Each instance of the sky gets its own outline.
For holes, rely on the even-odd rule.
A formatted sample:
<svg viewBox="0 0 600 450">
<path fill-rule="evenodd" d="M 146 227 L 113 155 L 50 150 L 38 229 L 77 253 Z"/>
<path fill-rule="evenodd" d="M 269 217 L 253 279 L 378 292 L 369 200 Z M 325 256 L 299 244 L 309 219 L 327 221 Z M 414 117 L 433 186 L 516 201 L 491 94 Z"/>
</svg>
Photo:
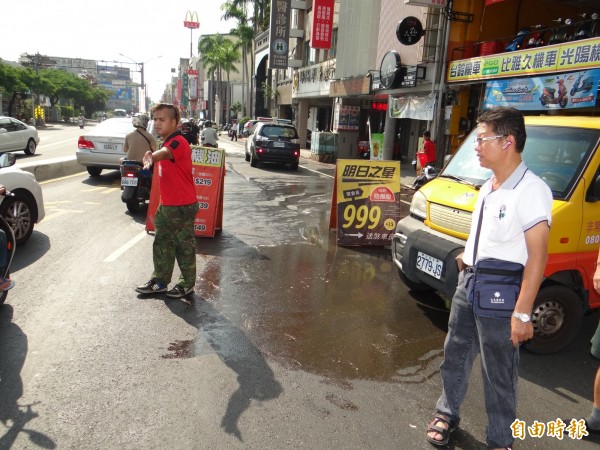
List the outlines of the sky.
<svg viewBox="0 0 600 450">
<path fill-rule="evenodd" d="M 114 61 L 129 63 L 133 60 L 144 65 L 144 75 L 148 96 L 158 103 L 166 85 L 171 79 L 171 68 L 177 69 L 180 58 L 189 58 L 191 38 L 193 55 L 197 56 L 197 41 L 201 35 L 218 33 L 225 34 L 235 27 L 235 21 L 222 21 L 222 0 L 173 0 L 169 1 L 91 0 L 25 0 L 21 2 L 8 2 L 3 9 L 2 24 L 0 28 L 0 59 L 16 62 L 22 53 L 34 54 L 38 52 L 43 55 L 108 61 L 112 66 Z M 183 26 L 187 11 L 198 13 L 199 28 L 191 31 Z M 131 74 L 135 82 L 140 82 L 140 71 Z M 123 65 L 133 70 L 140 67 L 134 64 Z"/>
</svg>

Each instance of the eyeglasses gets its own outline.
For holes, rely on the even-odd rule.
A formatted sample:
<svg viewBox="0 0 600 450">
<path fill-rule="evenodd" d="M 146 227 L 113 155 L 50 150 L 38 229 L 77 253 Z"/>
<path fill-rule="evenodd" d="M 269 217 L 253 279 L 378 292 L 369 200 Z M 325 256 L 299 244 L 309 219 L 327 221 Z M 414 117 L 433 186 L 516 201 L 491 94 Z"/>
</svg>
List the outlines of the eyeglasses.
<svg viewBox="0 0 600 450">
<path fill-rule="evenodd" d="M 478 137 L 479 138 L 474 138 L 474 143 L 477 145 L 481 145 L 483 142 L 491 140 L 499 139 L 504 137 L 504 135 L 495 135 L 497 136 L 482 137 L 484 138 Z"/>
</svg>

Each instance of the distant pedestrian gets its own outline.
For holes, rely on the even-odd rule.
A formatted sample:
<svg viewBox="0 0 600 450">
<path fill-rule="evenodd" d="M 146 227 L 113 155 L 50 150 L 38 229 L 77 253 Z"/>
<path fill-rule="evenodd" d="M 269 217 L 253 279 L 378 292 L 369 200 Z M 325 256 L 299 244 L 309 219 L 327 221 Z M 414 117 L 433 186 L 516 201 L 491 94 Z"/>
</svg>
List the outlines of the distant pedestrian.
<svg viewBox="0 0 600 450">
<path fill-rule="evenodd" d="M 153 247 L 153 258 L 154 270 L 151 278 L 147 283 L 136 288 L 136 292 L 143 294 L 166 292 L 167 297 L 182 298 L 194 290 L 196 275 L 196 264 L 194 226 L 194 221 L 198 208 L 196 193 L 192 173 L 191 147 L 178 129 L 180 114 L 178 108 L 171 104 L 162 103 L 153 107 L 153 113 L 155 129 L 164 142 L 163 147 L 153 153 L 149 151 L 144 155 L 144 168 L 149 168 L 153 163 L 157 164 L 160 192 L 160 203 L 155 216 L 155 235 Z M 171 280 L 175 260 L 177 260 L 181 275 L 173 288 L 167 291 L 167 286 Z"/>
<path fill-rule="evenodd" d="M 552 202 L 552 194 L 546 183 L 527 168 L 521 157 L 526 142 L 526 132 L 523 114 L 515 108 L 497 107 L 484 112 L 478 120 L 475 148 L 481 167 L 491 170 L 492 176 L 480 189 L 474 211 L 472 224 L 463 254 L 456 257 L 459 271 L 458 285 L 452 301 L 447 334 L 444 346 L 444 359 L 440 367 L 442 393 L 436 405 L 437 411 L 427 430 L 427 440 L 433 445 L 444 446 L 448 443 L 450 434 L 459 426 L 461 409 L 475 357 L 480 354 L 486 412 L 488 417 L 487 446 L 492 449 L 510 448 L 514 440 L 511 425 L 516 418 L 519 346 L 533 336 L 531 313 L 546 265 Z M 474 278 L 487 276 L 478 267 L 486 263 L 495 267 L 512 268 L 503 272 L 511 274 L 511 291 L 504 290 L 509 284 L 494 283 L 486 286 L 505 293 L 507 310 L 497 310 L 494 294 L 474 294 L 483 284 L 474 282 Z M 490 303 L 485 310 L 480 310 L 479 305 L 486 300 Z"/>
<path fill-rule="evenodd" d="M 418 151 L 415 158 L 417 163 L 416 170 L 417 177 L 425 167 L 429 164 L 434 164 L 436 160 L 436 147 L 435 143 L 430 139 L 431 135 L 430 131 L 424 131 L 422 135 L 424 140 L 423 147 L 420 151 Z M 427 155 L 425 157 L 419 155 Z"/>
<path fill-rule="evenodd" d="M 236 121 L 231 124 L 230 131 L 229 129 L 231 141 L 232 141 L 235 139 L 236 142 L 238 139 L 238 129 Z"/>
</svg>

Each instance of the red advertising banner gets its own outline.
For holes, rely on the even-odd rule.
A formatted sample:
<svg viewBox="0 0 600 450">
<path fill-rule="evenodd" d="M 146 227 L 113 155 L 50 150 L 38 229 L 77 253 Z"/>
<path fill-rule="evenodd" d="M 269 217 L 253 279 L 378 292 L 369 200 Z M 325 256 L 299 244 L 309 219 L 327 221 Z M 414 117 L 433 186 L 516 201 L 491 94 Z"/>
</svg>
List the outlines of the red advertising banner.
<svg viewBox="0 0 600 450">
<path fill-rule="evenodd" d="M 333 25 L 334 7 L 334 0 L 314 0 L 312 12 L 313 16 L 312 29 L 310 45 L 312 48 L 319 49 L 330 49 Z"/>
<path fill-rule="evenodd" d="M 225 172 L 224 168 L 225 154 L 224 149 L 192 146 L 192 174 L 196 190 L 199 208 L 194 224 L 195 236 L 206 237 L 214 237 L 216 230 L 222 229 L 223 213 L 224 178 Z M 160 200 L 160 192 L 157 169 L 155 165 L 150 198 L 150 203 L 148 207 L 146 223 L 146 231 L 155 231 L 155 216 Z"/>
<path fill-rule="evenodd" d="M 337 229 L 337 244 L 343 246 L 384 246 L 389 245 L 395 231 L 396 225 L 400 217 L 400 163 L 396 161 L 378 161 L 344 160 L 338 159 L 336 163 L 335 179 L 330 214 L 330 229 Z"/>
<path fill-rule="evenodd" d="M 224 177 L 225 173 L 224 169 L 225 153 L 224 149 L 192 146 L 192 172 L 199 206 L 199 210 L 194 223 L 195 236 L 214 237 L 216 230 L 222 228 L 223 205 Z"/>
</svg>

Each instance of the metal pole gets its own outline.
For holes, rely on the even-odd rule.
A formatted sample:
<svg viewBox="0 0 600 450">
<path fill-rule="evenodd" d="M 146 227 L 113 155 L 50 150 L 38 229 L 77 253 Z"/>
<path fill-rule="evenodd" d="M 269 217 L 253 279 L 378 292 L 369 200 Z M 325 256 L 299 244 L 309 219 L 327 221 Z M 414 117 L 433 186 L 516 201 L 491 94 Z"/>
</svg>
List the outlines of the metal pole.
<svg viewBox="0 0 600 450">
<path fill-rule="evenodd" d="M 144 113 L 146 112 L 146 94 L 145 90 L 144 73 L 144 63 L 142 62 L 140 63 L 141 81 L 141 89 L 142 97 L 140 105 L 142 107 L 142 111 L 139 112 Z"/>
</svg>

